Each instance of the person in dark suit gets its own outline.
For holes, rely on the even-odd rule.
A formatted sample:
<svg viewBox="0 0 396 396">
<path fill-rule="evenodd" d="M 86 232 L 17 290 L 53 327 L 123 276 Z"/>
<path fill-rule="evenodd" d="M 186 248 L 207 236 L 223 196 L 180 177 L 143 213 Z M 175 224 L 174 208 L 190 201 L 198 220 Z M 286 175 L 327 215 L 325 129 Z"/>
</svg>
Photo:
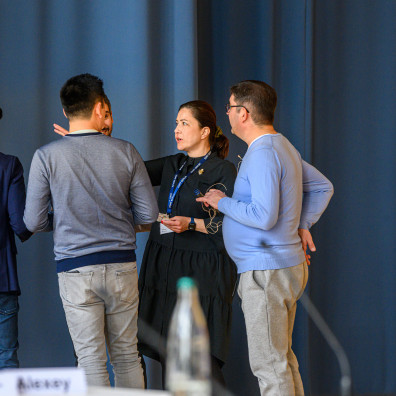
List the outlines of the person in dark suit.
<svg viewBox="0 0 396 396">
<path fill-rule="evenodd" d="M 16 256 L 17 252 L 14 234 L 16 234 L 22 242 L 28 239 L 32 234 L 26 227 L 23 221 L 23 217 L 25 204 L 25 187 L 23 175 L 23 168 L 17 157 L 11 155 L 7 155 L 0 152 L 0 369 L 5 368 L 12 368 L 19 367 L 19 363 L 17 355 L 18 343 L 18 298 L 20 291 L 17 274 Z"/>
</svg>

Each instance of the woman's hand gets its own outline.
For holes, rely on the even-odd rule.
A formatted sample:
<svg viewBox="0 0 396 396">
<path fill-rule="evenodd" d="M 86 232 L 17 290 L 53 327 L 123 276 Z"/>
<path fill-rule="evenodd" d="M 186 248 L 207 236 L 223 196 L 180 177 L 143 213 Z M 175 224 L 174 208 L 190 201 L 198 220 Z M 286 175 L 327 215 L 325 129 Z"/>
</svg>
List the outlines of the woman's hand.
<svg viewBox="0 0 396 396">
<path fill-rule="evenodd" d="M 177 233 L 180 233 L 185 231 L 188 230 L 188 226 L 191 220 L 191 218 L 189 217 L 179 216 L 175 216 L 171 218 L 166 220 L 162 220 L 162 224 L 163 224 L 167 227 L 173 231 Z"/>
<path fill-rule="evenodd" d="M 64 136 L 70 132 L 68 131 L 57 124 L 53 124 L 54 128 L 54 132 L 62 136 Z"/>
</svg>

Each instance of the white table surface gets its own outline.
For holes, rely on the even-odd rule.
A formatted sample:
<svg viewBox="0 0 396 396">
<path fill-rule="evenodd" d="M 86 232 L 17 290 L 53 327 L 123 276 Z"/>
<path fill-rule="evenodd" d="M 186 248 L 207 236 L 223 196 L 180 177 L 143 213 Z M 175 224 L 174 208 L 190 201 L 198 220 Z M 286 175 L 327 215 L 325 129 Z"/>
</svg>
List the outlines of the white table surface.
<svg viewBox="0 0 396 396">
<path fill-rule="evenodd" d="M 171 396 L 171 393 L 165 391 L 155 390 L 148 390 L 132 389 L 120 388 L 98 387 L 88 387 L 88 392 L 85 394 L 88 396 Z"/>
<path fill-rule="evenodd" d="M 135 389 L 123 388 L 101 387 L 88 387 L 87 392 L 81 393 L 68 393 L 67 396 L 171 396 L 171 393 L 166 391 L 156 390 L 149 390 Z M 59 393 L 54 394 L 52 393 L 34 393 L 38 396 L 40 395 L 47 396 L 59 396 Z"/>
</svg>

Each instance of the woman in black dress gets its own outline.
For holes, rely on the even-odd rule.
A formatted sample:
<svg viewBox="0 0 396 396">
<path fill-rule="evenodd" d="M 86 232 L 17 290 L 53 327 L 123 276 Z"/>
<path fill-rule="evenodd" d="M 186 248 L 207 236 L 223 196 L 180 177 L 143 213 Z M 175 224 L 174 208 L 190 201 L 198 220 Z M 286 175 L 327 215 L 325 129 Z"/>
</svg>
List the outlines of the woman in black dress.
<svg viewBox="0 0 396 396">
<path fill-rule="evenodd" d="M 138 332 L 140 353 L 161 362 L 164 379 L 165 365 L 164 346 L 173 309 L 177 299 L 176 282 L 180 277 L 189 276 L 197 281 L 201 304 L 207 321 L 210 338 L 213 377 L 224 385 L 224 379 L 221 369 L 227 357 L 232 313 L 232 302 L 237 276 L 236 267 L 225 251 L 222 235 L 222 214 L 197 202 L 196 198 L 200 193 L 204 194 L 211 188 L 221 189 L 231 197 L 236 174 L 235 165 L 223 159 L 228 155 L 228 140 L 216 124 L 216 116 L 212 107 L 204 101 L 191 101 L 180 106 L 176 121 L 175 136 L 178 150 L 187 152 L 145 162 L 153 186 L 160 186 L 158 204 L 163 220 L 152 225 L 149 239 L 146 246 L 139 276 L 139 295 L 140 293 Z"/>
</svg>

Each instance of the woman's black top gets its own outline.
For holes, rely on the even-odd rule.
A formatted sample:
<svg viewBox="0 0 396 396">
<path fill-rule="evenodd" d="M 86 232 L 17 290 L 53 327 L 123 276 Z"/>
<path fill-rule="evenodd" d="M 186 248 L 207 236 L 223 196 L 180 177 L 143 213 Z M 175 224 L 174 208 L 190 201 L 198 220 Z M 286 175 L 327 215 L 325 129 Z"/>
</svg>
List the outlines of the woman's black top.
<svg viewBox="0 0 396 396">
<path fill-rule="evenodd" d="M 221 213 L 207 210 L 203 204 L 196 202 L 196 188 L 204 195 L 210 188 L 216 188 L 225 192 L 228 197 L 232 195 L 236 172 L 235 166 L 230 162 L 219 158 L 213 152 L 206 161 L 191 175 L 186 180 L 175 197 L 170 216 L 183 216 L 204 219 L 209 234 L 194 231 L 160 234 L 160 223 L 153 224 L 145 250 L 139 276 L 139 317 L 138 328 L 139 350 L 142 354 L 157 360 L 163 360 L 168 328 L 177 297 L 176 282 L 180 277 L 187 276 L 194 278 L 198 285 L 200 300 L 207 321 L 211 344 L 211 354 L 225 363 L 228 348 L 232 313 L 232 302 L 237 276 L 236 267 L 226 252 L 223 241 L 221 224 L 223 217 Z M 170 189 L 176 172 L 187 159 L 186 164 L 179 175 L 176 184 L 203 158 L 191 158 L 181 153 L 176 155 L 145 162 L 153 186 L 161 185 L 157 204 L 161 213 L 166 213 Z"/>
</svg>

